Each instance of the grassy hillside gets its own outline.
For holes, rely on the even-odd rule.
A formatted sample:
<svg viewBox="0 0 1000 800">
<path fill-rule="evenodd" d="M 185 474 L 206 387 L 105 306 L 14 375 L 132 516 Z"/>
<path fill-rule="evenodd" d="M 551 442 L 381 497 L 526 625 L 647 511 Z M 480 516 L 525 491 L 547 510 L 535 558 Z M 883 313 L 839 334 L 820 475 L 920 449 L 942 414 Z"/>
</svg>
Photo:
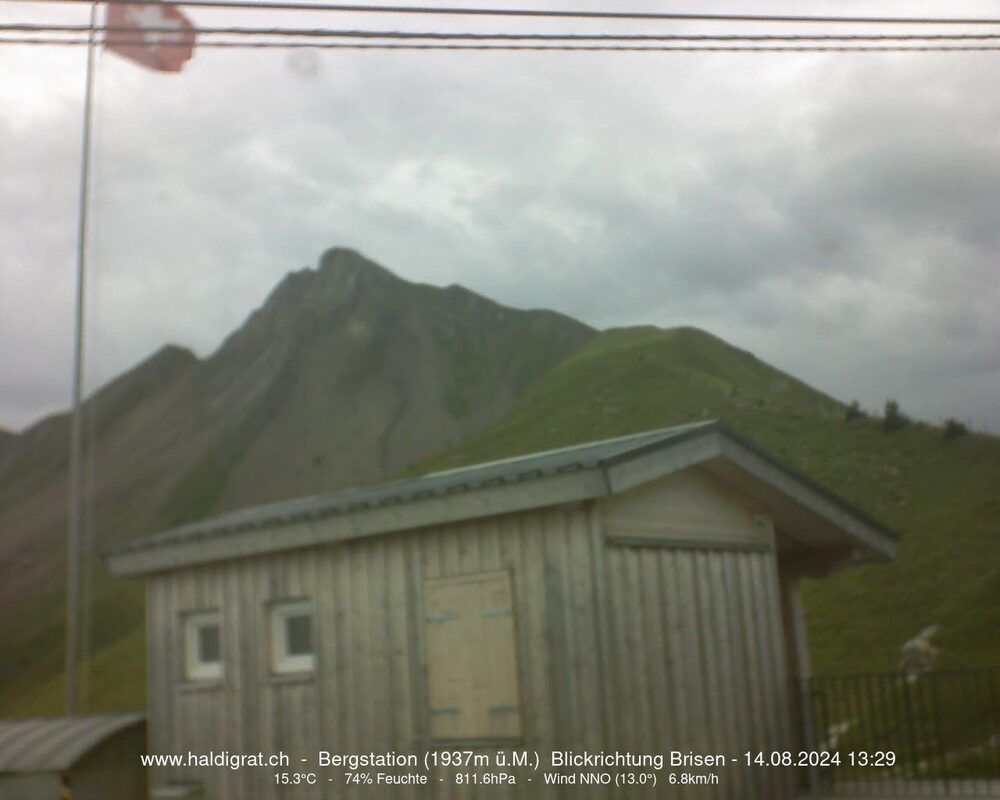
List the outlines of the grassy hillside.
<svg viewBox="0 0 1000 800">
<path fill-rule="evenodd" d="M 443 468 L 716 416 L 901 533 L 897 562 L 853 569 L 826 580 L 807 583 L 804 589 L 816 672 L 833 673 L 896 669 L 901 644 L 932 622 L 940 623 L 941 666 L 997 665 L 1000 658 L 1000 440 L 976 434 L 945 440 L 940 428 L 914 423 L 887 433 L 877 419 L 845 421 L 844 406 L 711 335 L 692 329 L 663 330 L 644 328 L 605 332 L 534 385 L 505 421 L 455 449 L 417 466 L 412 472 Z"/>
<path fill-rule="evenodd" d="M 877 419 L 845 421 L 844 405 L 701 330 L 640 328 L 605 332 L 545 374 L 524 393 L 504 421 L 409 471 L 422 472 L 706 418 L 719 418 L 903 534 L 896 563 L 855 569 L 805 587 L 814 663 L 821 674 L 896 669 L 900 645 L 933 621 L 941 625 L 942 666 L 1000 664 L 1000 439 L 975 434 L 946 440 L 939 428 L 914 423 L 887 434 Z M 94 709 L 141 708 L 145 703 L 142 625 L 95 654 L 89 674 Z M 24 684 L 0 697 L 0 716 L 58 712 L 62 682 L 58 676 Z M 124 607 L 137 624 L 142 616 L 138 583 L 115 581 L 98 587 L 103 606 L 94 614 L 99 628 Z M 52 654 L 58 654 L 58 621 L 53 621 Z"/>
</svg>

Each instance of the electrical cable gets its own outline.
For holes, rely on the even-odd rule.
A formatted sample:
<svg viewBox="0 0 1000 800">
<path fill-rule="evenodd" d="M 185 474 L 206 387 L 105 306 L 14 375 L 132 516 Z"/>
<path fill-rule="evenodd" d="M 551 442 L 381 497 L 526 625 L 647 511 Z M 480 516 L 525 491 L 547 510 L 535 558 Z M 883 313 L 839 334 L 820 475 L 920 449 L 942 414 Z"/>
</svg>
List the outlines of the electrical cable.
<svg viewBox="0 0 1000 800">
<path fill-rule="evenodd" d="M 187 32 L 202 35 L 272 36 L 406 40 L 538 41 L 589 41 L 634 42 L 684 41 L 699 42 L 837 41 L 938 41 L 942 40 L 967 41 L 1000 39 L 1000 33 L 944 34 L 938 33 L 916 34 L 622 34 L 574 34 L 498 33 L 424 31 L 382 31 L 376 30 L 309 28 L 197 27 Z M 0 32 L 41 33 L 87 33 L 92 29 L 86 25 L 61 25 L 22 23 L 0 24 Z M 177 29 L 168 27 L 98 26 L 92 30 L 107 33 L 176 33 Z"/>
<path fill-rule="evenodd" d="M 630 12 L 552 9 L 480 8 L 417 6 L 367 5 L 296 2 L 279 2 L 275 0 L 185 0 L 177 5 L 188 7 L 252 10 L 284 10 L 353 13 L 456 16 L 472 16 L 661 21 L 678 21 L 815 24 L 872 24 L 1000 25 L 1000 18 L 946 17 L 878 17 L 832 16 L 769 15 L 710 13 Z M 162 0 L 103 0 L 109 4 L 140 5 L 159 5 Z M 28 0 L 34 2 L 73 4 L 91 4 L 93 0 Z M 9 2 L 24 0 L 3 0 Z"/>
<path fill-rule="evenodd" d="M 888 53 L 941 52 L 977 52 L 1000 51 L 1000 45 L 866 46 L 862 45 L 768 46 L 695 45 L 689 46 L 565 45 L 505 44 L 436 44 L 356 42 L 248 41 L 199 41 L 196 47 L 223 49 L 308 49 L 444 51 L 627 52 L 631 53 L 654 52 L 766 52 L 770 53 L 847 52 L 884 52 Z M 87 39 L 50 38 L 0 37 L 0 45 L 29 45 L 86 46 Z M 141 39 L 128 41 L 120 40 L 114 44 L 144 46 L 150 43 Z"/>
</svg>

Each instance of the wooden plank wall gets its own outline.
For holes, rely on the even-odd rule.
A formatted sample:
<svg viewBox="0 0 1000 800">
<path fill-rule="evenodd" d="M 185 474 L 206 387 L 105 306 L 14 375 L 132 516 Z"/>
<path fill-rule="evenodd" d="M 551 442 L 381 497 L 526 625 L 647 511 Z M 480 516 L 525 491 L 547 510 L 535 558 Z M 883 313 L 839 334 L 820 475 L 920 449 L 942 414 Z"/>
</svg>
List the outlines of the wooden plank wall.
<svg viewBox="0 0 1000 800">
<path fill-rule="evenodd" d="M 607 570 L 611 612 L 611 683 L 617 709 L 612 740 L 622 749 L 644 752 L 679 750 L 740 756 L 747 750 L 781 750 L 791 745 L 783 639 L 778 615 L 780 607 L 774 554 L 770 552 L 611 546 L 608 551 Z M 789 772 L 770 768 L 745 769 L 731 765 L 725 769 L 697 768 L 675 770 L 697 774 L 718 772 L 719 786 L 677 787 L 671 796 L 682 798 L 778 798 L 790 795 Z M 622 796 L 651 796 L 638 789 Z"/>
<path fill-rule="evenodd" d="M 334 753 L 396 752 L 421 754 L 430 746 L 423 588 L 426 579 L 507 570 L 512 578 L 525 748 L 547 752 L 554 749 L 629 750 L 645 753 L 676 749 L 741 753 L 750 746 L 776 747 L 785 734 L 784 667 L 774 553 L 607 545 L 601 515 L 595 507 L 579 505 L 499 517 L 261 558 L 245 559 L 154 576 L 148 582 L 151 747 L 154 752 L 289 752 L 294 770 L 321 748 Z M 304 681 L 269 676 L 268 603 L 310 597 L 316 607 L 317 675 Z M 344 787 L 340 780 L 314 787 L 276 788 L 270 770 L 157 770 L 151 783 L 187 779 L 205 783 L 209 798 L 357 798 L 374 796 L 372 787 Z M 222 611 L 225 679 L 214 688 L 192 688 L 183 682 L 182 613 L 210 609 Z M 398 798 L 508 798 L 617 797 L 629 794 L 597 787 L 545 787 L 539 774 L 511 789 L 453 786 L 442 770 L 427 789 L 400 787 L 391 791 Z M 727 769 L 722 791 L 670 793 L 678 797 L 782 797 L 771 769 L 737 778 Z M 664 796 L 662 788 L 634 796 Z"/>
<path fill-rule="evenodd" d="M 320 748 L 335 753 L 401 752 L 422 754 L 430 743 L 427 696 L 423 588 L 425 579 L 508 570 L 512 578 L 525 748 L 601 748 L 606 727 L 600 640 L 601 610 L 593 579 L 604 548 L 585 508 L 576 506 L 501 517 L 269 557 L 247 559 L 153 576 L 148 583 L 151 748 L 154 752 L 289 751 L 293 770 L 299 757 L 313 759 Z M 279 599 L 313 598 L 316 607 L 317 673 L 313 679 L 293 681 L 271 678 L 268 673 L 268 604 Z M 315 788 L 277 788 L 268 782 L 273 770 L 158 770 L 153 782 L 190 780 L 205 783 L 209 797 L 272 798 L 371 797 L 372 787 L 344 788 L 340 781 Z M 225 678 L 218 687 L 191 687 L 183 680 L 182 620 L 184 613 L 215 609 L 222 611 Z M 406 786 L 393 790 L 392 797 L 466 798 L 484 792 L 439 782 L 433 774 L 431 791 Z M 568 789 L 545 788 L 538 777 L 509 790 L 491 786 L 489 797 L 563 797 Z M 606 796 L 592 792 L 575 791 L 573 797 Z"/>
</svg>

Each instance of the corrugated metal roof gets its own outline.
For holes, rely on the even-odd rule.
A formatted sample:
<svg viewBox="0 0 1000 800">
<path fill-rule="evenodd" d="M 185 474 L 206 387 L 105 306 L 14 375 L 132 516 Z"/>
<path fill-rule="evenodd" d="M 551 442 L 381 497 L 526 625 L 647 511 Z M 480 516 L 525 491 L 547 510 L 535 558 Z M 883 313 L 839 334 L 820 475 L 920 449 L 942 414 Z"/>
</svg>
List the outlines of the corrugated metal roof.
<svg viewBox="0 0 1000 800">
<path fill-rule="evenodd" d="M 721 425 L 713 420 L 650 431 L 438 472 L 411 479 L 295 499 L 236 511 L 130 541 L 116 548 L 113 553 L 131 552 L 198 539 L 218 534 L 353 511 L 365 510 L 424 498 L 468 491 L 475 489 L 533 479 L 553 474 L 595 467 L 627 454 L 632 455 L 648 447 L 656 447 Z"/>
<path fill-rule="evenodd" d="M 114 549 L 109 555 L 132 553 L 175 544 L 194 542 L 223 534 L 339 514 L 362 511 L 424 499 L 536 479 L 557 474 L 609 466 L 690 439 L 717 432 L 740 444 L 856 517 L 893 539 L 899 536 L 857 508 L 716 420 L 710 420 L 665 428 L 428 474 L 420 477 L 307 497 L 239 510 L 127 542 Z"/>
<path fill-rule="evenodd" d="M 0 720 L 0 773 L 62 771 L 68 769 L 85 754 L 111 736 L 131 726 L 144 723 L 145 715 L 134 713 L 14 720 Z"/>
</svg>

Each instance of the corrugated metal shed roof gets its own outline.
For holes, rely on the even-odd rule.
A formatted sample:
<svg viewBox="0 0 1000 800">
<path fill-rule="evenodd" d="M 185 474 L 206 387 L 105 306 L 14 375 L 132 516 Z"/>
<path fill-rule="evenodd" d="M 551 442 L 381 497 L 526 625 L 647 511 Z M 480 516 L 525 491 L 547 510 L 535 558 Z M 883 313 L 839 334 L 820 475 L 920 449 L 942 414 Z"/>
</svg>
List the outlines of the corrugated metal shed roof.
<svg viewBox="0 0 1000 800">
<path fill-rule="evenodd" d="M 192 544 L 222 535 L 336 515 L 367 511 L 423 500 L 531 481 L 559 474 L 610 468 L 649 453 L 668 449 L 687 441 L 718 434 L 737 443 L 855 518 L 872 527 L 891 540 L 898 538 L 897 534 L 849 503 L 716 420 L 709 420 L 484 463 L 379 485 L 311 496 L 239 510 L 124 543 L 108 554 L 113 557 L 182 544 Z"/>
<path fill-rule="evenodd" d="M 145 715 L 138 713 L 13 720 L 0 720 L 0 773 L 62 771 L 68 769 L 84 755 L 109 737 L 131 726 L 144 723 Z"/>
<path fill-rule="evenodd" d="M 198 539 L 218 534 L 354 511 L 359 511 L 431 497 L 463 492 L 485 487 L 535 479 L 552 474 L 596 467 L 626 455 L 633 455 L 651 446 L 656 447 L 721 425 L 716 420 L 661 429 L 469 466 L 383 484 L 294 499 L 236 511 L 130 541 L 116 548 L 113 553 L 131 552 Z"/>
</svg>

